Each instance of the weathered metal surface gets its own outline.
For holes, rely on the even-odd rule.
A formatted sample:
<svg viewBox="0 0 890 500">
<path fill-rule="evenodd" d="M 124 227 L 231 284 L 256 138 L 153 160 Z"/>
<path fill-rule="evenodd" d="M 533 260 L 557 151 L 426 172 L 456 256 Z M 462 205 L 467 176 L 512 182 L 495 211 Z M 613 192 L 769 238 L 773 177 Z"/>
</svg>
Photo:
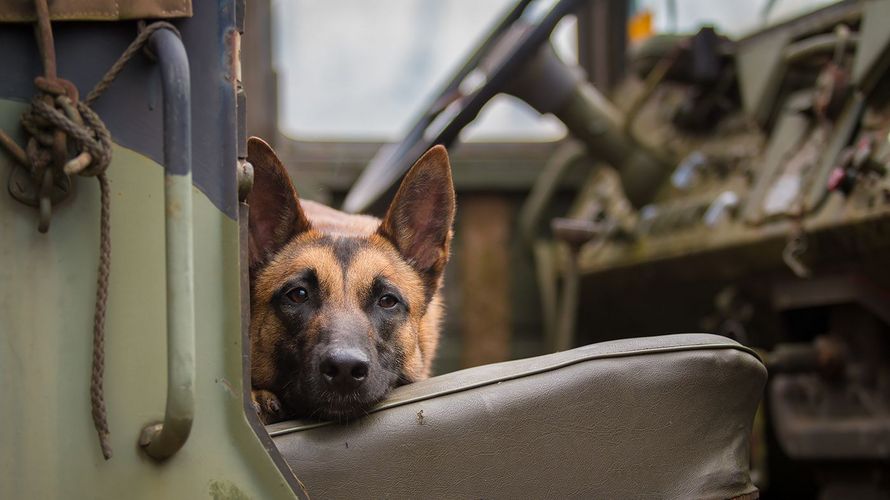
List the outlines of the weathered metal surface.
<svg viewBox="0 0 890 500">
<path fill-rule="evenodd" d="M 785 63 L 782 50 L 791 40 L 791 33 L 782 31 L 774 33 L 768 37 L 762 37 L 750 43 L 748 49 L 737 54 L 740 76 L 740 89 L 746 112 L 763 125 L 771 116 L 774 110 L 773 101 L 781 83 L 785 68 Z"/>
<path fill-rule="evenodd" d="M 222 50 L 235 28 L 235 10 L 232 1 L 198 3 L 193 18 L 172 22 L 180 31 L 188 54 L 191 72 L 193 135 L 193 181 L 223 213 L 234 219 L 237 211 L 237 190 L 234 167 L 222 168 L 236 157 L 234 138 L 221 145 L 214 139 L 235 131 L 235 96 L 229 76 L 231 59 Z M 118 143 L 141 153 L 163 165 L 163 133 L 161 92 L 156 65 L 140 54 L 133 59 L 94 107 Z M 74 83 L 83 95 L 96 83 L 136 35 L 135 23 L 84 22 L 80 23 L 56 23 L 53 27 L 57 50 L 58 74 Z M 0 58 L 6 67 L 17 69 L 5 72 L 0 80 L 0 98 L 29 101 L 33 93 L 33 78 L 40 73 L 40 62 L 31 26 L 12 24 L 0 26 Z"/>
<path fill-rule="evenodd" d="M 779 311 L 811 307 L 816 307 L 850 303 L 857 304 L 890 326 L 890 295 L 866 275 L 862 273 L 845 273 L 843 274 L 827 274 L 804 281 L 785 281 L 777 283 L 774 288 L 771 298 L 774 307 Z"/>
<path fill-rule="evenodd" d="M 783 48 L 793 40 L 797 40 L 810 33 L 833 28 L 836 24 L 858 20 L 861 14 L 863 2 L 846 0 L 756 32 L 736 42 L 736 50 L 739 69 L 739 83 L 745 112 L 763 126 L 775 110 L 772 102 L 779 90 L 779 86 L 787 68 Z"/>
<path fill-rule="evenodd" d="M 643 120 L 634 133 L 651 136 L 653 141 L 675 151 L 678 158 L 702 152 L 703 165 L 689 175 L 688 185 L 664 186 L 654 204 L 638 212 L 637 238 L 629 242 L 616 241 L 595 253 L 585 248 L 581 256 L 582 272 L 592 275 L 645 265 L 674 266 L 690 255 L 729 259 L 736 265 L 719 267 L 742 270 L 767 269 L 783 264 L 782 247 L 791 240 L 805 238 L 807 248 L 795 258 L 801 269 L 833 259 L 855 257 L 860 250 L 872 254 L 890 246 L 890 238 L 885 229 L 890 222 L 890 179 L 886 176 L 888 118 L 879 98 L 836 85 L 831 100 L 842 103 L 836 112 L 823 105 L 825 73 L 807 69 L 818 63 L 833 63 L 835 84 L 863 57 L 859 52 L 884 36 L 854 31 L 845 38 L 860 40 L 853 47 L 838 36 L 831 35 L 844 49 L 810 56 L 811 63 L 797 62 L 777 74 L 776 93 L 755 98 L 773 118 L 755 126 L 743 116 L 756 111 L 746 105 L 746 78 L 761 78 L 773 69 L 760 54 L 759 44 L 791 37 L 800 43 L 835 32 L 836 23 L 865 29 L 871 21 L 858 22 L 857 15 L 881 11 L 874 1 L 863 8 L 845 2 L 751 36 L 736 43 L 742 107 L 719 122 L 709 134 L 689 134 L 666 123 L 670 113 L 663 111 L 679 105 L 672 95 L 688 87 L 665 82 L 660 97 L 641 110 Z M 735 199 L 742 212 L 729 211 L 716 223 L 709 223 L 708 211 L 727 192 Z M 782 74 L 797 83 L 782 83 Z M 880 65 L 879 56 L 869 58 Z M 854 167 L 853 158 L 860 158 Z"/>
<path fill-rule="evenodd" d="M 144 497 L 198 497 L 236 494 L 256 498 L 292 498 L 286 468 L 277 468 L 245 415 L 239 300 L 238 232 L 235 222 L 236 186 L 235 114 L 233 82 L 227 75 L 238 68 L 222 49 L 235 30 L 234 2 L 200 5 L 195 19 L 179 23 L 192 71 L 191 109 L 177 100 L 162 114 L 158 68 L 139 54 L 96 106 L 116 140 L 139 150 L 140 154 L 115 145 L 115 162 L 109 173 L 116 208 L 112 220 L 115 255 L 107 323 L 105 396 L 116 454 L 108 463 L 99 457 L 89 419 L 90 305 L 96 245 L 82 235 L 96 232 L 96 187 L 77 182 L 70 197 L 59 204 L 53 230 L 41 236 L 30 226 L 31 216 L 8 196 L 0 200 L 1 254 L 6 263 L 0 281 L 26 285 L 4 286 L 0 292 L 0 330 L 5 338 L 0 351 L 0 379 L 15 404 L 2 406 L 0 498 L 52 498 L 78 494 L 95 498 Z M 83 23 L 55 25 L 59 75 L 71 79 L 81 90 L 90 88 L 136 34 L 132 25 Z M 29 26 L 0 27 L 0 53 L 10 69 L 0 81 L 0 98 L 28 100 L 39 62 Z M 159 161 L 165 146 L 163 117 L 193 115 L 194 135 L 186 128 L 173 149 L 195 147 L 195 183 L 207 196 L 193 188 L 186 162 L 168 162 L 167 181 Z M 190 432 L 189 445 L 161 464 L 154 463 L 136 446 L 142 428 L 161 417 L 165 382 L 170 387 L 165 428 L 149 450 L 155 457 L 169 456 Z M 0 99 L 0 127 L 15 131 L 22 104 Z M 179 229 L 195 226 L 195 256 L 181 249 L 191 247 L 189 232 Z M 0 173 L 6 179 L 13 163 L 2 155 Z M 53 296 L 53 314 L 35 307 Z M 177 98 L 190 97 L 187 88 L 178 88 Z M 172 221 L 164 238 L 164 219 Z M 171 356 L 164 362 L 165 344 Z"/>
<path fill-rule="evenodd" d="M 798 307 L 811 307 L 821 304 L 829 304 L 831 315 L 826 333 L 816 336 L 811 342 L 815 364 L 807 371 L 799 355 L 794 370 L 776 373 L 770 389 L 770 402 L 777 440 L 785 453 L 794 458 L 812 460 L 856 460 L 865 467 L 874 467 L 880 471 L 881 462 L 890 458 L 890 413 L 887 409 L 890 396 L 882 380 L 889 372 L 885 352 L 886 319 L 862 313 L 863 296 L 878 294 L 886 310 L 886 294 L 861 278 L 838 276 L 833 282 L 847 283 L 845 292 L 856 291 L 853 296 L 847 297 L 824 288 L 827 283 L 818 281 L 783 290 L 781 295 L 792 299 Z M 843 475 L 827 467 L 826 482 L 843 482 Z M 860 483 L 880 482 L 881 472 L 877 472 L 873 479 L 859 479 Z M 860 304 L 844 304 L 849 300 L 856 300 Z"/>
<path fill-rule="evenodd" d="M 779 375 L 771 382 L 770 397 L 779 439 L 786 453 L 793 457 L 805 459 L 860 460 L 890 460 L 890 419 L 885 412 L 873 408 L 879 397 L 852 390 L 848 392 L 834 388 L 821 382 L 816 375 Z"/>
<path fill-rule="evenodd" d="M 7 264 L 0 268 L 0 379 L 10 403 L 0 407 L 0 498 L 56 498 L 82 495 L 94 498 L 206 498 L 214 481 L 226 481 L 253 498 L 289 498 L 293 494 L 246 420 L 242 395 L 242 348 L 239 306 L 238 225 L 218 210 L 202 193 L 192 187 L 194 202 L 196 301 L 196 420 L 187 446 L 160 466 L 142 454 L 136 443 L 141 427 L 161 417 L 165 398 L 165 278 L 163 169 L 158 163 L 117 145 L 109 175 L 116 206 L 112 219 L 112 235 L 115 258 L 111 277 L 106 346 L 106 396 L 115 455 L 111 461 L 104 461 L 97 447 L 89 409 L 90 344 L 97 251 L 94 238 L 83 236 L 97 233 L 98 190 L 94 183 L 80 183 L 75 194 L 58 210 L 52 231 L 39 235 L 32 224 L 31 209 L 0 195 L 0 255 Z M 0 126 L 11 127 L 23 109 L 23 104 L 0 100 Z M 6 175 L 11 164 L 7 156 L 0 156 L 0 174 Z"/>
<path fill-rule="evenodd" d="M 878 1 L 865 2 L 863 15 L 864 19 L 861 29 L 861 43 L 852 70 L 852 80 L 864 93 L 869 93 L 878 82 L 881 76 L 885 74 L 890 63 L 890 35 L 884 23 L 890 14 L 890 3 Z"/>
<path fill-rule="evenodd" d="M 805 114 L 800 111 L 802 105 L 797 102 L 807 102 L 811 97 L 811 93 L 803 91 L 789 98 L 785 109 L 780 112 L 763 155 L 763 159 L 758 168 L 757 180 L 747 196 L 742 213 L 742 218 L 752 224 L 758 223 L 768 216 L 778 213 L 788 214 L 803 190 L 801 172 L 791 172 L 791 176 L 786 178 L 789 182 L 781 183 L 781 175 L 790 157 L 799 150 L 812 125 L 812 120 Z"/>
<path fill-rule="evenodd" d="M 192 205 L 191 175 L 167 174 L 165 178 L 165 210 L 167 306 L 167 393 L 164 422 L 146 427 L 140 435 L 139 443 L 148 455 L 158 460 L 164 460 L 176 453 L 185 443 L 191 431 L 195 412 L 195 384 L 196 372 L 194 292 Z"/>
</svg>

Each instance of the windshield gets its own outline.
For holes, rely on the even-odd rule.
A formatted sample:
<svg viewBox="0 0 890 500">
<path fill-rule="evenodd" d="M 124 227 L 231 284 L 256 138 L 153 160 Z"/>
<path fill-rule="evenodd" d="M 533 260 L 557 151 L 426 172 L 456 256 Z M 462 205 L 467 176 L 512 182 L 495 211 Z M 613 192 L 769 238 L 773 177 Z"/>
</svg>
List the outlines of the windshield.
<svg viewBox="0 0 890 500">
<path fill-rule="evenodd" d="M 445 83 L 492 28 L 515 4 L 515 0 L 280 0 L 274 3 L 274 60 L 280 83 L 280 129 L 289 136 L 304 140 L 398 140 L 407 131 Z M 542 117 L 518 99 L 500 95 L 488 103 L 477 120 L 463 131 L 462 140 L 546 141 L 565 136 L 565 127 L 553 117 Z M 554 30 L 553 41 L 561 57 L 572 62 L 577 61 L 576 19 L 568 17 Z"/>
</svg>

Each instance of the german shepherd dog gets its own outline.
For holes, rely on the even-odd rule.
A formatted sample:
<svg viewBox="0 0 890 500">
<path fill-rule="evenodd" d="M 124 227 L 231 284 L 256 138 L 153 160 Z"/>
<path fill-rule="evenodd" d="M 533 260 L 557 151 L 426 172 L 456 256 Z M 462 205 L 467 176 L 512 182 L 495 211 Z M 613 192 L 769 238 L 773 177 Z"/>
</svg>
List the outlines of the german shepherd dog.
<svg viewBox="0 0 890 500">
<path fill-rule="evenodd" d="M 283 165 L 267 142 L 252 137 L 248 144 L 248 161 L 254 166 L 254 185 L 249 197 L 250 332 L 252 393 L 254 405 L 264 423 L 299 417 L 342 420 L 358 416 L 385 397 L 392 388 L 428 377 L 437 345 L 442 308 L 439 290 L 448 256 L 456 203 L 446 148 L 437 145 L 425 153 L 407 173 L 384 218 L 347 214 L 320 204 L 299 199 Z"/>
</svg>

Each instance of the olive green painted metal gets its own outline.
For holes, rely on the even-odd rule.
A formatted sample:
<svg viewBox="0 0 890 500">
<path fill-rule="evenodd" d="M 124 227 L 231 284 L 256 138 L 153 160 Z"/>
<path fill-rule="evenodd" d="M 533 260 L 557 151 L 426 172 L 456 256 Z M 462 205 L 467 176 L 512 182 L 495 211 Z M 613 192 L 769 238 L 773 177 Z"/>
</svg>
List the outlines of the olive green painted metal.
<svg viewBox="0 0 890 500">
<path fill-rule="evenodd" d="M 195 404 L 195 341 L 194 286 L 192 226 L 192 189 L 191 174 L 179 175 L 168 173 L 165 177 L 165 210 L 167 305 L 167 394 L 165 415 L 163 423 L 152 424 L 143 429 L 139 442 L 149 456 L 159 460 L 169 458 L 184 445 L 190 433 L 194 418 Z"/>
<path fill-rule="evenodd" d="M 166 165 L 164 180 L 164 227 L 166 235 L 167 267 L 167 403 L 163 422 L 145 426 L 139 438 L 139 444 L 149 456 L 157 460 L 167 459 L 182 448 L 191 432 L 195 414 L 195 307 L 194 258 L 192 238 L 192 164 L 190 98 L 191 94 L 188 61 L 182 41 L 171 30 L 160 30 L 151 37 L 149 45 L 157 56 L 164 96 L 164 161 Z"/>
<path fill-rule="evenodd" d="M 160 463 L 151 458 L 136 444 L 141 428 L 160 419 L 166 395 L 166 285 L 164 173 L 160 164 L 123 147 L 115 146 L 109 173 L 112 197 L 112 264 L 107 320 L 105 397 L 114 456 L 106 462 L 101 455 L 90 416 L 89 391 L 93 305 L 98 244 L 99 193 L 95 182 L 74 181 L 72 196 L 55 208 L 52 228 L 44 235 L 36 231 L 37 210 L 20 204 L 7 195 L 0 196 L 0 383 L 5 394 L 0 408 L 0 498 L 294 498 L 294 494 L 250 424 L 245 412 L 240 304 L 239 224 L 218 210 L 204 194 L 191 186 L 193 201 L 195 296 L 195 420 L 187 443 L 174 456 Z M 0 99 L 0 126 L 14 131 L 25 104 Z M 8 179 L 12 160 L 0 154 L 0 179 Z"/>
<path fill-rule="evenodd" d="M 849 97 L 843 111 L 838 118 L 831 132 L 821 158 L 817 164 L 815 173 L 810 181 L 809 190 L 806 194 L 807 199 L 803 209 L 808 212 L 817 212 L 826 201 L 830 193 L 825 189 L 831 172 L 838 164 L 837 160 L 845 147 L 849 145 L 861 122 L 862 117 L 866 109 L 865 97 L 860 93 L 856 92 Z"/>
<path fill-rule="evenodd" d="M 149 43 L 158 58 L 164 95 L 165 153 L 166 172 L 164 180 L 167 302 L 167 396 L 164 421 L 144 427 L 138 442 L 153 459 L 164 460 L 176 453 L 185 443 L 191 431 L 195 408 L 195 334 L 192 206 L 191 143 L 191 119 L 188 110 L 190 106 L 190 83 L 188 61 L 184 47 L 178 36 L 168 30 L 161 30 L 152 36 Z"/>
<path fill-rule="evenodd" d="M 756 120 L 763 125 L 770 117 L 773 111 L 773 99 L 779 89 L 785 68 L 784 52 L 782 49 L 791 41 L 791 33 L 781 31 L 760 38 L 750 44 L 748 49 L 738 54 L 737 59 L 739 70 L 739 84 L 742 100 L 746 113 Z"/>
<path fill-rule="evenodd" d="M 583 248 L 580 257 L 581 274 L 590 278 L 607 272 L 613 275 L 650 265 L 682 269 L 684 278 L 701 277 L 735 279 L 757 270 L 784 269 L 783 256 L 797 233 L 805 233 L 809 243 L 802 259 L 813 265 L 856 255 L 857 249 L 877 250 L 890 244 L 886 231 L 890 218 L 890 176 L 883 174 L 890 145 L 887 136 L 886 90 L 873 86 L 879 78 L 886 79 L 886 62 L 890 57 L 886 31 L 878 28 L 890 10 L 890 2 L 884 1 L 844 2 L 751 35 L 732 46 L 735 56 L 731 71 L 737 72 L 740 104 L 704 134 L 684 131 L 664 117 L 677 107 L 688 84 L 664 83 L 661 96 L 646 105 L 635 127 L 635 136 L 646 136 L 681 159 L 698 152 L 709 160 L 691 187 L 665 183 L 650 206 L 632 215 L 638 233 L 632 242 L 615 241 L 605 246 Z M 836 80 L 833 87 L 825 82 L 831 75 L 823 70 L 835 51 L 813 53 L 791 63 L 783 57 L 789 44 L 802 44 L 829 35 L 840 44 L 843 30 L 852 29 L 841 56 L 834 54 L 834 64 L 852 73 L 849 90 Z M 870 155 L 852 193 L 830 185 L 832 175 L 844 170 L 844 158 L 855 153 Z M 705 216 L 726 193 L 737 201 L 718 219 L 707 221 Z M 628 82 L 617 91 L 616 103 L 624 110 L 639 90 Z M 679 259 L 695 259 L 706 256 L 715 259 L 715 266 L 678 266 Z M 579 196 L 580 203 L 623 197 L 618 191 L 609 197 L 598 193 Z M 834 110 L 820 111 L 815 103 L 827 96 L 837 101 Z"/>
<path fill-rule="evenodd" d="M 810 92 L 803 91 L 789 99 L 789 104 L 781 111 L 766 148 L 762 162 L 762 171 L 767 172 L 781 171 L 779 167 L 785 162 L 787 158 L 797 150 L 812 124 L 810 119 L 804 114 L 800 112 L 800 105 L 795 101 L 806 101 L 812 97 Z M 765 196 L 776 180 L 775 176 L 761 175 L 752 189 L 752 193 L 749 197 L 743 209 L 743 218 L 752 223 L 760 222 L 764 217 L 762 203 Z"/>
<path fill-rule="evenodd" d="M 886 20 L 890 17 L 890 2 L 870 1 L 865 4 L 864 9 L 859 49 L 854 63 L 852 75 L 854 82 L 860 90 L 866 93 L 870 92 L 877 83 L 879 79 L 887 70 L 890 63 L 890 33 L 887 29 Z"/>
</svg>

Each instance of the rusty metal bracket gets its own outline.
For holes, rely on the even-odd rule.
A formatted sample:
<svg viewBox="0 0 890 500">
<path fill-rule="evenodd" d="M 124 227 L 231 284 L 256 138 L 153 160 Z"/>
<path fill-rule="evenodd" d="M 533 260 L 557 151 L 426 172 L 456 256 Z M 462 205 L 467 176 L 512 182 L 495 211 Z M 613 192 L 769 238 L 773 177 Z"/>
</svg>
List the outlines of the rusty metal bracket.
<svg viewBox="0 0 890 500">
<path fill-rule="evenodd" d="M 25 167 L 17 164 L 11 170 L 7 185 L 9 194 L 16 200 L 25 205 L 37 208 L 40 207 L 40 193 L 43 189 L 38 190 L 34 184 L 29 173 Z M 67 175 L 62 176 L 53 176 L 48 195 L 49 202 L 54 205 L 60 202 L 70 195 L 72 186 L 70 179 Z"/>
</svg>

